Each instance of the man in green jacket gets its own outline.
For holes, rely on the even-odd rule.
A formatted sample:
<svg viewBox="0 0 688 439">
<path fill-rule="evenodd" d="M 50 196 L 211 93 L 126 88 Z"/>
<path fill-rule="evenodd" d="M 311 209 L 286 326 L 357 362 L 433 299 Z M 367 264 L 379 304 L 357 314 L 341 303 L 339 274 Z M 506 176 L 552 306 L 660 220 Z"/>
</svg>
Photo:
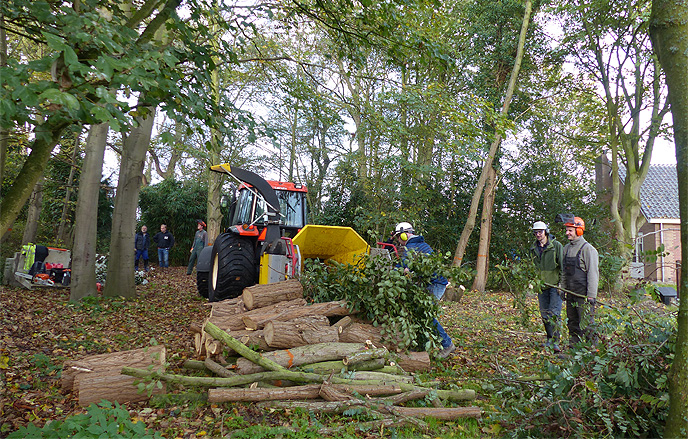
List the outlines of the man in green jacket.
<svg viewBox="0 0 688 439">
<path fill-rule="evenodd" d="M 530 249 L 530 253 L 539 272 L 542 281 L 551 285 L 559 285 L 561 274 L 563 258 L 563 246 L 550 235 L 547 225 L 541 221 L 536 221 L 531 228 L 536 239 Z M 545 286 L 538 295 L 539 308 L 546 332 L 547 339 L 544 347 L 551 347 L 556 353 L 560 352 L 559 342 L 562 301 L 557 288 Z"/>
</svg>

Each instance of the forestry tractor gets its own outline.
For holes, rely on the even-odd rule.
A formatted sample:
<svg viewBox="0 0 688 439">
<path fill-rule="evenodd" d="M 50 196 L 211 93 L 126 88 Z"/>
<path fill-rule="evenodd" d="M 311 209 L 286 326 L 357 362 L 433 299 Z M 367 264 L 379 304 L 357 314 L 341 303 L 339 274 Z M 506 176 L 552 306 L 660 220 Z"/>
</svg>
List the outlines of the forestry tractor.
<svg viewBox="0 0 688 439">
<path fill-rule="evenodd" d="M 295 277 L 300 274 L 305 259 L 316 258 L 323 261 L 332 260 L 342 263 L 355 264 L 361 256 L 369 252 L 369 246 L 353 228 L 307 224 L 307 189 L 304 185 L 275 181 L 268 181 L 252 172 L 225 164 L 210 167 L 212 171 L 227 174 L 239 183 L 237 190 L 228 197 L 224 197 L 223 204 L 229 207 L 228 226 L 213 243 L 203 250 L 197 263 L 197 285 L 199 293 L 213 302 L 240 296 L 244 288 L 256 284 L 267 284 Z"/>
</svg>

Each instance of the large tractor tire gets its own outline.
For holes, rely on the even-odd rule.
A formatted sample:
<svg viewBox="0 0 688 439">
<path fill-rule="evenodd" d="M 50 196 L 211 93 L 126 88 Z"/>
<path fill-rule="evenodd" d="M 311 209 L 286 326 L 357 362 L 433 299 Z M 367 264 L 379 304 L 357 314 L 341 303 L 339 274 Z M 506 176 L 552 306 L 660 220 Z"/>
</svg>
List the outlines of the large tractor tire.
<svg viewBox="0 0 688 439">
<path fill-rule="evenodd" d="M 205 247 L 202 251 L 198 259 L 196 268 L 197 272 L 197 289 L 199 294 L 203 297 L 207 299 L 209 298 L 209 282 L 211 263 L 212 251 L 212 247 Z"/>
<path fill-rule="evenodd" d="M 257 262 L 254 244 L 251 240 L 229 233 L 219 235 L 212 248 L 212 252 L 209 285 L 209 302 L 215 302 L 237 297 L 242 293 L 244 288 L 255 284 L 257 280 Z"/>
<path fill-rule="evenodd" d="M 209 276 L 209 272 L 207 271 L 202 272 L 197 270 L 197 290 L 201 296 L 207 299 L 209 298 L 209 281 L 208 283 Z"/>
</svg>

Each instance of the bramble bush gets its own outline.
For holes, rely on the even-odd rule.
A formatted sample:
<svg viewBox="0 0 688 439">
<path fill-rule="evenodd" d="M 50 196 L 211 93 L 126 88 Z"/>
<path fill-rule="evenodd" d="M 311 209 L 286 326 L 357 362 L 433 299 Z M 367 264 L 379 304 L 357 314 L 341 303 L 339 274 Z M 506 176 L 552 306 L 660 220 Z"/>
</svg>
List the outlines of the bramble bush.
<svg viewBox="0 0 688 439">
<path fill-rule="evenodd" d="M 362 317 L 381 327 L 386 340 L 392 342 L 402 349 L 416 349 L 427 350 L 440 345 L 433 323 L 433 317 L 437 316 L 438 306 L 433 296 L 426 290 L 433 276 L 439 275 L 462 282 L 465 277 L 462 270 L 449 264 L 449 254 L 445 255 L 434 253 L 429 255 L 416 253 L 406 262 L 409 269 L 407 274 L 401 267 L 395 267 L 396 262 L 382 256 L 365 256 L 357 266 L 335 263 L 324 264 L 317 261 L 308 261 L 301 280 L 304 286 L 304 295 L 316 302 L 347 300 L 349 308 L 357 310 Z"/>
<path fill-rule="evenodd" d="M 674 354 L 676 320 L 674 314 L 659 312 L 648 304 L 647 295 L 641 292 L 630 297 L 629 303 L 620 308 L 602 306 L 597 314 L 597 327 L 602 340 L 597 347 L 581 346 L 561 362 L 547 362 L 540 374 L 542 380 L 523 382 L 514 380 L 495 392 L 495 397 L 507 402 L 492 416 L 491 421 L 498 424 L 511 437 L 661 437 L 669 403 L 667 376 Z"/>
</svg>

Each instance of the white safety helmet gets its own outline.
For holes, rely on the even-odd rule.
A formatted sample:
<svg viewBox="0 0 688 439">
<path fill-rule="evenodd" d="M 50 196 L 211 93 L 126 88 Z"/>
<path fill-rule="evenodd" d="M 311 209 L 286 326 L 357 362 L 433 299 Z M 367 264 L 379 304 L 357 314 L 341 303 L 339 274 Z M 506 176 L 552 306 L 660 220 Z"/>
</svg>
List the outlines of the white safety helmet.
<svg viewBox="0 0 688 439">
<path fill-rule="evenodd" d="M 398 235 L 402 233 L 413 233 L 414 231 L 413 227 L 410 223 L 406 222 L 401 222 L 396 225 L 395 230 L 395 234 Z"/>
<path fill-rule="evenodd" d="M 544 230 L 546 234 L 549 234 L 549 230 L 547 225 L 543 222 L 541 221 L 537 221 L 533 223 L 532 228 L 533 231 L 538 230 Z"/>
</svg>

